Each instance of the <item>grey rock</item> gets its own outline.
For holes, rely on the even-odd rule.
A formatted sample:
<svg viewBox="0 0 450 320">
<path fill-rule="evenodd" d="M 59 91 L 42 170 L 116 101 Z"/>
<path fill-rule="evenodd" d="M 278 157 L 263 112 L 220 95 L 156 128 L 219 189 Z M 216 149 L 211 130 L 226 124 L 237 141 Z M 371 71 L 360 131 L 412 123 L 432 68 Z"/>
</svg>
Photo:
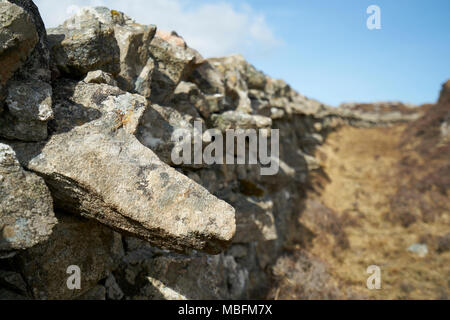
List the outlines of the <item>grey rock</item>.
<svg viewBox="0 0 450 320">
<path fill-rule="evenodd" d="M 101 285 L 97 285 L 84 294 L 78 297 L 77 300 L 86 300 L 93 301 L 106 300 L 106 289 L 105 287 Z"/>
<path fill-rule="evenodd" d="M 248 281 L 248 272 L 237 264 L 232 256 L 217 255 L 219 256 L 197 257 L 167 256 L 158 257 L 147 262 L 144 275 L 147 282 L 140 290 L 140 295 L 148 299 L 161 300 L 188 300 L 217 299 L 238 299 L 243 297 Z"/>
<path fill-rule="evenodd" d="M 20 70 L 18 74 L 18 79 L 34 79 L 49 83 L 51 78 L 50 65 L 50 53 L 48 47 L 48 42 L 46 30 L 38 9 L 32 0 L 6 0 L 20 7 L 26 12 L 28 13 L 35 27 L 39 37 L 39 40 L 30 56 Z"/>
<path fill-rule="evenodd" d="M 201 89 L 204 94 L 213 95 L 217 94 L 221 95 L 225 95 L 225 86 L 223 74 L 214 66 L 212 61 L 205 60 L 195 69 L 189 77 L 189 81 L 197 85 Z"/>
<path fill-rule="evenodd" d="M 202 141 L 202 133 L 206 128 L 204 121 L 197 112 L 191 105 L 173 104 L 174 107 L 163 107 L 153 103 L 145 112 L 138 130 L 137 137 L 142 144 L 156 153 L 161 160 L 168 164 L 173 165 L 171 155 L 176 144 L 173 140 L 173 135 L 176 130 L 187 130 L 191 134 L 192 142 L 194 144 L 194 137 Z M 194 121 L 201 123 L 202 131 L 194 129 Z M 198 168 L 204 165 L 195 165 L 192 160 L 191 164 L 186 164 L 182 166 Z"/>
<path fill-rule="evenodd" d="M 218 115 L 214 114 L 211 118 L 213 122 L 215 127 L 219 128 L 223 132 L 230 129 L 267 129 L 271 128 L 272 124 L 272 119 L 270 118 L 258 115 L 251 115 L 238 111 L 228 111 Z"/>
<path fill-rule="evenodd" d="M 32 247 L 41 242 L 47 240 L 57 222 L 53 210 L 53 202 L 49 191 L 43 179 L 32 173 L 24 171 L 21 167 L 12 148 L 4 144 L 0 144 L 0 228 L 1 232 L 0 237 L 0 256 L 5 255 L 11 251 L 26 249 Z"/>
<path fill-rule="evenodd" d="M 217 58 L 209 59 L 210 64 L 214 66 L 222 75 L 222 80 L 225 86 L 225 93 L 231 100 L 233 105 L 233 109 L 245 113 L 251 113 L 251 101 L 248 95 L 248 86 L 247 79 L 245 75 L 245 70 L 247 66 L 247 63 L 241 55 L 232 55 L 232 56 L 221 58 Z"/>
<path fill-rule="evenodd" d="M 105 72 L 100 70 L 96 70 L 98 71 L 92 71 L 87 74 L 83 81 L 86 83 L 101 84 L 106 84 L 112 86 L 117 86 L 117 81 L 113 78 L 111 74 Z"/>
<path fill-rule="evenodd" d="M 8 290 L 1 288 L 0 289 L 0 302 L 1 300 L 8 301 L 14 301 L 29 300 L 29 298 L 23 295 L 18 294 L 13 291 Z"/>
<path fill-rule="evenodd" d="M 220 111 L 220 99 L 211 98 L 215 96 L 204 95 L 202 91 L 193 83 L 181 81 L 177 87 L 169 104 L 175 109 L 181 112 L 185 111 L 187 113 L 197 116 L 197 111 L 204 119 L 208 118 L 212 113 Z M 195 108 L 196 112 L 189 109 Z"/>
<path fill-rule="evenodd" d="M 236 259 L 243 258 L 248 255 L 248 249 L 245 245 L 239 244 L 234 244 L 227 250 L 227 254 L 232 256 Z"/>
<path fill-rule="evenodd" d="M 23 165 L 29 170 L 39 173 L 50 187 L 56 206 L 71 212 L 95 219 L 123 233 L 127 233 L 146 240 L 156 246 L 181 251 L 192 249 L 203 250 L 210 253 L 219 253 L 228 246 L 235 232 L 234 210 L 230 205 L 214 197 L 206 190 L 162 162 L 152 151 L 141 144 L 134 136 L 147 106 L 146 99 L 140 96 L 122 92 L 117 88 L 108 86 L 65 81 L 54 90 L 58 93 L 55 103 L 55 119 L 52 127 L 55 133 L 45 144 L 14 143 L 14 147 Z"/>
<path fill-rule="evenodd" d="M 320 162 L 314 157 L 303 152 L 304 151 L 298 150 L 298 153 L 299 157 L 304 159 L 306 163 L 307 167 L 309 171 L 316 170 L 321 168 Z"/>
<path fill-rule="evenodd" d="M 0 50 L 0 64 L 1 68 L 0 81 L 0 105 L 4 104 L 0 111 L 0 136 L 8 139 L 30 141 L 40 141 L 47 138 L 47 123 L 52 117 L 52 89 L 50 85 L 49 55 L 47 47 L 46 33 L 38 11 L 33 2 L 25 1 L 0 2 L 0 10 L 2 10 L 0 30 L 0 37 L 3 41 Z"/>
<path fill-rule="evenodd" d="M 230 204 L 236 209 L 236 220 L 237 228 L 236 235 L 233 239 L 233 243 L 245 243 L 257 241 L 262 241 L 277 240 L 277 233 L 273 211 L 273 204 L 271 200 L 265 201 L 257 200 L 247 197 L 238 196 L 237 201 L 230 201 Z"/>
<path fill-rule="evenodd" d="M 64 214 L 58 216 L 59 222 L 49 240 L 30 249 L 16 257 L 19 270 L 24 277 L 35 299 L 48 300 L 73 299 L 83 295 L 96 285 L 100 280 L 106 278 L 109 272 L 117 267 L 122 244 L 113 231 L 100 225 L 94 221 L 84 220 Z M 71 274 L 66 272 L 70 266 L 79 266 L 81 273 L 81 289 L 70 290 L 67 285 L 67 281 Z"/>
<path fill-rule="evenodd" d="M 110 14 L 108 20 L 105 20 L 105 15 L 99 15 L 99 10 L 88 8 L 66 20 L 63 25 L 48 30 L 49 45 L 53 59 L 58 69 L 67 74 L 71 74 L 74 76 L 83 77 L 90 71 L 100 70 L 117 75 L 120 71 L 120 50 L 114 35 L 114 27 L 112 24 L 112 15 Z"/>
<path fill-rule="evenodd" d="M 102 7 L 86 8 L 66 21 L 61 26 L 49 30 L 49 37 L 53 56 L 59 69 L 68 74 L 84 76 L 90 71 L 100 70 L 111 73 L 116 77 L 121 88 L 128 91 L 141 94 L 156 103 L 167 103 L 179 82 L 188 77 L 197 65 L 202 62 L 202 57 L 194 50 L 160 36 L 156 36 L 156 26 L 146 26 L 138 24 L 127 16 L 120 12 Z"/>
<path fill-rule="evenodd" d="M 52 87 L 48 84 L 44 82 L 31 80 L 32 81 L 10 81 L 8 88 L 8 94 L 6 100 L 6 104 L 9 110 L 0 119 L 0 135 L 8 139 L 17 139 L 25 141 L 39 141 L 44 140 L 48 137 L 47 122 L 53 118 L 52 101 Z"/>
<path fill-rule="evenodd" d="M 124 294 L 121 289 L 117 283 L 115 278 L 113 274 L 109 274 L 107 278 L 105 283 L 106 293 L 107 298 L 111 300 L 121 300 L 124 296 Z"/>
<path fill-rule="evenodd" d="M 39 40 L 39 37 L 35 26 L 30 16 L 20 7 L 10 2 L 0 2 L 0 75 L 0 85 L 5 85 L 9 79 L 11 79 L 15 72 L 24 64 Z"/>
<path fill-rule="evenodd" d="M 155 36 L 151 42 L 150 46 L 150 50 L 155 60 L 155 70 L 153 74 L 153 79 L 151 88 L 152 92 L 151 98 L 154 103 L 164 104 L 168 103 L 173 93 L 180 82 L 188 78 L 198 64 L 202 62 L 203 58 L 194 49 L 176 46 L 169 42 L 158 36 Z"/>
<path fill-rule="evenodd" d="M 0 95 L 3 112 L 0 112 L 0 136 L 8 139 L 28 141 L 39 141 L 47 139 L 47 123 L 52 117 L 52 89 L 50 85 L 50 57 L 47 45 L 47 37 L 45 29 L 37 8 L 32 1 L 21 0 L 0 3 L 1 9 L 5 11 L 2 15 L 2 24 L 0 28 L 0 35 L 5 41 L 0 53 L 0 66 L 3 73 L 0 77 L 0 91 L 4 91 Z"/>
<path fill-rule="evenodd" d="M 155 66 L 149 47 L 156 31 L 156 27 L 140 25 L 136 23 L 123 13 L 103 7 L 84 8 L 66 21 L 61 26 L 49 30 L 52 52 L 58 68 L 63 72 L 83 76 L 92 71 L 100 70 L 111 73 L 118 81 L 121 88 L 128 91 L 138 93 L 150 98 L 153 71 Z"/>
<path fill-rule="evenodd" d="M 23 295 L 27 295 L 27 289 L 26 284 L 21 275 L 18 272 L 0 270 L 0 286 L 5 287 L 3 288 L 8 288 Z"/>
<path fill-rule="evenodd" d="M 150 50 L 150 44 L 156 32 L 156 26 L 152 25 L 148 26 L 141 25 L 136 23 L 121 13 L 116 11 L 111 11 L 115 17 L 122 17 L 124 23 L 116 23 L 114 27 L 116 39 L 120 49 L 120 73 L 118 77 L 121 88 L 128 91 L 138 93 L 148 98 L 151 96 L 151 88 L 155 66 L 154 58 Z"/>
<path fill-rule="evenodd" d="M 317 113 L 317 117 L 324 119 L 324 127 L 334 128 L 343 125 L 350 125 L 355 127 L 368 128 L 384 126 L 389 126 L 398 123 L 410 122 L 417 120 L 423 116 L 423 112 L 421 108 L 417 108 L 416 106 L 393 101 L 394 102 L 377 102 L 369 104 L 359 103 L 346 103 L 342 104 L 337 108 L 323 108 Z"/>
</svg>

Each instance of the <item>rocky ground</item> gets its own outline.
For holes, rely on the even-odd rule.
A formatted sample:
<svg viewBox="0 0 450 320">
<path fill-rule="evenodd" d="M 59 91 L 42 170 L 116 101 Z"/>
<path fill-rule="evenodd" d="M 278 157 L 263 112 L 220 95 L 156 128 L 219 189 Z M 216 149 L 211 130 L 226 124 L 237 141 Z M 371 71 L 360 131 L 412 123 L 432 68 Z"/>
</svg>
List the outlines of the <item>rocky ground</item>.
<svg viewBox="0 0 450 320">
<path fill-rule="evenodd" d="M 246 299 L 448 298 L 449 284 L 449 158 L 450 82 L 444 85 L 438 104 L 418 107 L 398 103 L 348 104 L 333 108 L 299 94 L 283 81 L 270 78 L 237 55 L 206 60 L 177 34 L 138 24 L 122 13 L 108 8 L 87 8 L 57 28 L 46 30 L 35 5 L 29 0 L 0 1 L 0 299 Z M 270 134 L 280 129 L 280 171 L 272 176 L 261 175 L 262 165 L 173 164 L 171 135 L 179 129 L 193 130 L 196 122 L 202 130 L 257 129 Z M 382 267 L 383 290 L 370 291 L 365 288 L 366 269 L 371 263 Z M 67 288 L 68 267 L 77 265 L 81 271 L 81 289 Z M 198 137 L 193 133 L 193 148 Z"/>
</svg>

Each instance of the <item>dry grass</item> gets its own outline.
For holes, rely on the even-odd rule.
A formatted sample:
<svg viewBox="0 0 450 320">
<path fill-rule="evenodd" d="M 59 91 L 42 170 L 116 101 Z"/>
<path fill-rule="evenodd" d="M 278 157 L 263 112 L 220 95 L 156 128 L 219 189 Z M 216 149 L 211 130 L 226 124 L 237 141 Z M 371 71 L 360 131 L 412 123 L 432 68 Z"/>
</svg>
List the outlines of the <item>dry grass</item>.
<svg viewBox="0 0 450 320">
<path fill-rule="evenodd" d="M 272 268 L 272 272 L 276 285 L 269 294 L 269 299 L 282 300 L 331 300 L 354 299 L 363 299 L 365 296 L 355 294 L 350 290 L 342 290 L 336 281 L 330 275 L 327 265 L 323 262 L 305 252 L 298 251 L 292 254 L 288 254 L 278 259 L 276 265 Z"/>
<path fill-rule="evenodd" d="M 310 176 L 313 190 L 308 193 L 299 221 L 303 233 L 308 235 L 308 241 L 298 242 L 293 254 L 280 258 L 273 271 L 277 286 L 271 292 L 272 298 L 287 299 L 349 299 L 366 297 L 370 299 L 450 299 L 450 141 L 442 138 L 440 128 L 443 122 L 450 122 L 450 80 L 444 87 L 439 102 L 435 105 L 423 106 L 424 116 L 417 121 L 388 128 L 359 129 L 346 126 L 329 135 L 325 144 L 316 151 L 316 156 L 322 163 L 322 170 Z M 371 264 L 381 267 L 382 290 L 370 290 L 366 289 L 367 269 Z M 409 246 L 417 243 L 426 244 L 428 253 L 423 257 L 408 251 Z"/>
<path fill-rule="evenodd" d="M 340 290 L 365 293 L 370 299 L 448 299 L 450 284 L 450 252 L 446 249 L 450 227 L 447 190 L 448 172 L 441 164 L 448 164 L 448 160 L 433 156 L 426 158 L 423 154 L 408 152 L 403 148 L 407 125 L 401 125 L 391 128 L 363 129 L 345 127 L 330 135 L 325 145 L 319 149 L 328 183 L 321 182 L 322 188 L 315 193 L 309 194 L 306 207 L 299 222 L 315 235 L 308 250 L 309 254 L 327 263 L 331 279 L 340 285 Z M 382 271 L 382 290 L 369 291 L 366 287 L 367 267 L 373 264 L 380 266 Z M 421 258 L 406 250 L 413 243 L 427 243 L 429 251 L 427 257 Z M 325 289 L 323 297 L 340 298 L 334 291 L 321 285 L 324 281 L 312 286 Z M 291 277 L 298 280 L 294 273 L 287 272 L 286 277 Z M 308 295 L 301 292 L 295 296 L 304 297 Z M 300 281 L 301 286 L 309 286 Z M 312 296 L 320 298 L 320 293 Z"/>
</svg>

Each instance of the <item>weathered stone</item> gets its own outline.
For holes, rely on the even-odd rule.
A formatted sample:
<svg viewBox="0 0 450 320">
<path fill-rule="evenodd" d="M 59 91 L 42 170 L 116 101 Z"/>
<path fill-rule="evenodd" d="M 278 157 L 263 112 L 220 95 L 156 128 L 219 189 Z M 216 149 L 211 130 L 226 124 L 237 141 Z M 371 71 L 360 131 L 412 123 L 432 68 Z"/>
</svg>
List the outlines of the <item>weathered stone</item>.
<svg viewBox="0 0 450 320">
<path fill-rule="evenodd" d="M 112 231 L 94 221 L 90 221 L 66 215 L 59 215 L 59 222 L 49 240 L 28 250 L 17 257 L 17 264 L 35 299 L 59 299 L 72 299 L 82 295 L 87 292 L 101 280 L 107 277 L 109 271 L 116 267 L 120 256 L 122 244 Z M 67 285 L 67 281 L 73 273 L 67 273 L 69 266 L 78 266 L 80 270 L 81 290 L 70 290 Z"/>
<path fill-rule="evenodd" d="M 32 173 L 24 171 L 21 167 L 12 148 L 7 145 L 0 144 L 0 228 L 1 232 L 0 237 L 0 257 L 11 251 L 27 249 L 43 241 L 47 240 L 54 226 L 57 222 L 53 212 L 53 204 L 52 199 L 43 179 Z"/>
<path fill-rule="evenodd" d="M 0 289 L 0 301 L 3 300 L 24 300 L 28 300 L 28 298 L 26 296 L 18 294 L 12 291 L 1 288 Z"/>
<path fill-rule="evenodd" d="M 416 255 L 421 258 L 423 258 L 427 256 L 428 252 L 428 248 L 426 244 L 415 243 L 408 247 L 408 251 Z"/>
<path fill-rule="evenodd" d="M 115 278 L 113 274 L 109 274 L 105 282 L 106 294 L 107 298 L 111 300 L 121 300 L 124 296 L 124 294 L 121 289 L 117 283 Z"/>
<path fill-rule="evenodd" d="M 197 67 L 190 76 L 189 80 L 197 85 L 201 89 L 203 93 L 211 95 L 219 94 L 224 95 L 225 93 L 225 86 L 223 76 L 217 68 L 208 60 L 206 60 Z"/>
<path fill-rule="evenodd" d="M 209 59 L 209 63 L 217 69 L 222 75 L 222 80 L 225 86 L 225 93 L 229 98 L 234 106 L 235 110 L 246 113 L 251 113 L 252 111 L 251 101 L 248 94 L 249 86 L 247 70 L 251 69 L 254 70 L 252 80 L 255 83 L 251 83 L 253 89 L 259 87 L 258 85 L 254 86 L 258 81 L 255 76 L 257 73 L 255 69 L 247 63 L 241 55 L 232 55 L 232 56 L 221 58 L 217 58 Z M 214 83 L 218 83 L 217 79 Z M 207 73 L 212 75 L 212 72 Z"/>
<path fill-rule="evenodd" d="M 22 295 L 26 296 L 27 292 L 27 289 L 26 284 L 21 275 L 18 272 L 0 270 L 0 287 L 7 288 L 21 294 Z"/>
<path fill-rule="evenodd" d="M 273 203 L 270 201 L 265 201 L 257 200 L 251 197 L 246 197 L 239 194 L 231 195 L 225 198 L 236 210 L 236 234 L 233 239 L 233 243 L 245 243 L 257 241 L 268 241 L 277 239 L 277 234 L 273 212 Z"/>
<path fill-rule="evenodd" d="M 120 50 L 114 34 L 114 27 L 112 24 L 112 15 L 109 13 L 109 19 L 105 19 L 106 15 L 100 15 L 100 9 L 85 8 L 67 20 L 59 27 L 48 30 L 48 34 L 49 44 L 54 61 L 57 66 L 63 73 L 70 74 L 74 76 L 82 77 L 90 71 L 100 70 L 117 75 L 120 71 Z"/>
<path fill-rule="evenodd" d="M 197 65 L 201 63 L 203 59 L 195 50 L 174 45 L 155 35 L 150 45 L 150 50 L 155 60 L 155 70 L 153 74 L 153 79 L 151 88 L 152 92 L 151 98 L 154 103 L 164 104 L 168 103 L 173 93 L 180 82 L 181 81 L 188 78 Z"/>
<path fill-rule="evenodd" d="M 30 16 L 20 7 L 10 2 L 0 2 L 0 85 L 4 86 L 13 75 L 25 62 L 33 50 L 39 38 L 36 28 Z"/>
<path fill-rule="evenodd" d="M 0 135 L 8 139 L 17 139 L 27 141 L 39 141 L 44 140 L 48 137 L 47 122 L 53 118 L 52 101 L 52 87 L 48 84 L 44 82 L 31 80 L 32 81 L 11 81 L 8 85 L 8 94 L 6 100 L 6 104 L 8 107 L 8 112 L 3 115 L 0 119 Z"/>
<path fill-rule="evenodd" d="M 0 28 L 0 38 L 4 39 L 0 53 L 0 92 L 0 105 L 4 104 L 0 109 L 0 135 L 8 139 L 30 141 L 39 141 L 47 139 L 47 123 L 52 117 L 52 89 L 50 85 L 49 54 L 47 47 L 46 32 L 37 8 L 30 0 L 16 0 L 1 3 L 2 17 Z"/>
<path fill-rule="evenodd" d="M 92 71 L 87 74 L 83 81 L 87 83 L 100 84 L 107 84 L 113 86 L 117 86 L 117 82 L 114 79 L 111 74 L 99 70 L 95 71 Z"/>
<path fill-rule="evenodd" d="M 353 103 L 342 104 L 338 109 L 329 110 L 330 114 L 336 113 L 342 118 L 355 125 L 355 126 L 366 127 L 395 124 L 395 123 L 415 121 L 423 115 L 416 110 L 415 106 L 405 104 L 397 102 L 379 102 L 368 105 Z"/>
<path fill-rule="evenodd" d="M 115 28 L 115 34 L 120 50 L 120 73 L 118 78 L 120 83 L 121 88 L 125 90 L 138 93 L 148 98 L 151 96 L 151 87 L 155 66 L 155 62 L 149 49 L 150 44 L 156 32 L 156 27 L 152 25 L 148 26 L 139 25 L 131 21 L 120 25 L 116 23 Z M 121 15 L 121 13 L 116 14 Z"/>
<path fill-rule="evenodd" d="M 181 81 L 175 90 L 172 98 L 169 104 L 175 109 L 181 111 L 185 111 L 192 114 L 192 107 L 194 107 L 204 118 L 208 118 L 213 111 L 206 97 L 195 84 L 187 82 Z M 196 116 L 196 112 L 193 114 Z"/>
<path fill-rule="evenodd" d="M 159 257 L 149 261 L 145 264 L 144 273 L 147 284 L 140 289 L 140 296 L 147 299 L 164 300 L 188 300 L 211 299 L 238 299 L 245 296 L 245 290 L 248 283 L 248 272 L 237 264 L 232 256 L 217 255 L 219 256 L 199 257 L 185 257 L 177 256 Z"/>
<path fill-rule="evenodd" d="M 236 111 L 228 111 L 218 115 L 214 115 L 210 118 L 213 122 L 215 127 L 219 128 L 223 132 L 230 129 L 269 129 L 272 125 L 272 120 L 267 117 L 256 115 L 250 115 L 242 112 Z"/>
<path fill-rule="evenodd" d="M 15 147 L 21 161 L 29 170 L 37 172 L 45 179 L 51 190 L 57 207 L 95 219 L 117 230 L 145 239 L 154 245 L 180 251 L 195 249 L 218 254 L 230 243 L 235 231 L 234 211 L 232 207 L 214 197 L 201 187 L 165 164 L 149 149 L 143 146 L 134 136 L 147 106 L 146 101 L 143 97 L 122 92 L 118 89 L 111 86 L 69 82 L 63 82 L 57 89 L 58 94 L 55 106 L 54 135 L 44 144 L 34 144 L 16 143 Z"/>
<path fill-rule="evenodd" d="M 142 144 L 156 153 L 161 160 L 168 164 L 173 165 L 172 158 L 172 152 L 175 146 L 173 139 L 173 133 L 177 130 L 188 130 L 191 134 L 193 144 L 195 138 L 202 142 L 202 132 L 194 128 L 194 120 L 202 124 L 202 129 L 206 128 L 204 122 L 195 109 L 190 105 L 176 104 L 177 110 L 170 107 L 162 107 L 153 103 L 145 112 L 138 130 L 137 137 Z M 197 168 L 205 166 L 203 165 L 195 165 L 192 160 L 192 164 L 185 164 L 182 166 Z"/>
<path fill-rule="evenodd" d="M 78 297 L 77 300 L 88 300 L 90 301 L 95 300 L 93 301 L 102 300 L 106 300 L 106 289 L 105 287 L 101 285 L 97 285 L 84 294 Z"/>
<path fill-rule="evenodd" d="M 47 83 L 51 80 L 50 63 L 50 53 L 48 48 L 47 33 L 44 24 L 37 7 L 32 0 L 6 0 L 20 7 L 26 12 L 28 13 L 35 27 L 39 37 L 39 40 L 29 58 L 16 75 L 17 80 L 26 79 L 40 80 Z"/>
<path fill-rule="evenodd" d="M 195 50 L 188 48 L 184 42 L 180 42 L 179 37 L 160 32 L 155 36 L 156 26 L 146 26 L 138 24 L 122 13 L 102 7 L 83 9 L 57 28 L 49 30 L 51 46 L 54 58 L 60 70 L 74 75 L 83 76 L 90 72 L 98 69 L 111 73 L 117 77 L 120 87 L 125 90 L 141 94 L 156 103 L 167 103 L 179 82 L 188 77 L 193 70 L 203 59 Z"/>
<path fill-rule="evenodd" d="M 445 104 L 450 102 L 450 80 L 447 80 L 442 86 L 438 102 L 440 104 Z"/>
</svg>

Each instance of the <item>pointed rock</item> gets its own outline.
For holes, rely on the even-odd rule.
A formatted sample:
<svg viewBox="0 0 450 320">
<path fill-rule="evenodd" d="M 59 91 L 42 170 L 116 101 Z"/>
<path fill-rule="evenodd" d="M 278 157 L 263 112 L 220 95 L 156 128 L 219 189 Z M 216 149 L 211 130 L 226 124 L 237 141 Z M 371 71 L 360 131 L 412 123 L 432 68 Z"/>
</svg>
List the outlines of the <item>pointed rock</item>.
<svg viewBox="0 0 450 320">
<path fill-rule="evenodd" d="M 152 151 L 141 144 L 134 135 L 147 107 L 147 102 L 144 97 L 123 92 L 117 88 L 106 85 L 88 84 L 82 82 L 62 81 L 55 87 L 55 120 L 50 124 L 54 133 L 48 142 L 39 144 L 16 143 L 14 147 L 23 165 L 30 170 L 38 173 L 45 179 L 51 190 L 57 206 L 74 213 L 94 219 L 121 232 L 127 233 L 146 240 L 156 246 L 182 252 L 194 249 L 216 254 L 226 248 L 231 241 L 235 231 L 234 208 L 213 196 L 205 189 L 161 161 Z"/>
</svg>

